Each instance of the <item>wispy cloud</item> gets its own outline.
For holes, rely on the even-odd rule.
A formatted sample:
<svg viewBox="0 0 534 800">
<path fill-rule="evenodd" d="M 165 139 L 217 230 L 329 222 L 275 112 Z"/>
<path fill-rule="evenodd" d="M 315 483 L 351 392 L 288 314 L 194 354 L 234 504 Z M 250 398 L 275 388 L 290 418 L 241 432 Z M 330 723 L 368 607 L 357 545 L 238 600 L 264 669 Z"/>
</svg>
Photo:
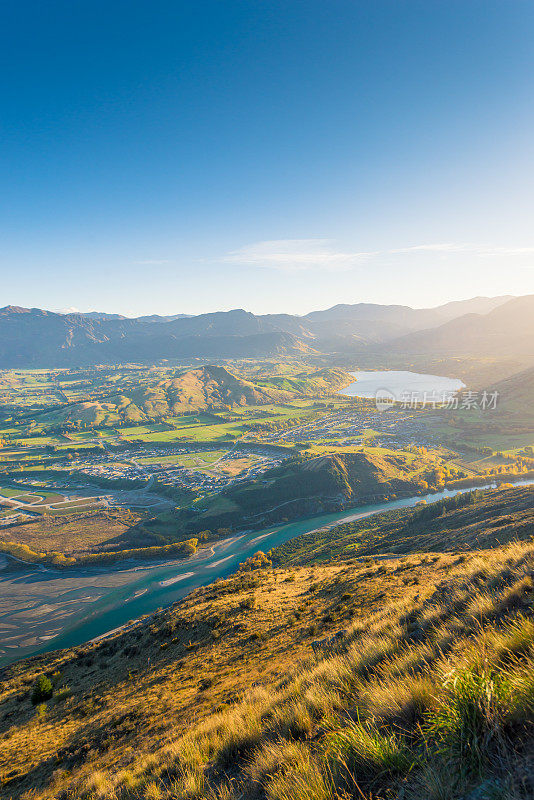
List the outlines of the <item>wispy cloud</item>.
<svg viewBox="0 0 534 800">
<path fill-rule="evenodd" d="M 453 243 L 430 243 L 426 244 L 421 244 L 400 248 L 392 249 L 386 252 L 393 254 L 398 254 L 422 251 L 447 253 L 456 252 L 460 252 L 465 250 L 466 245 Z"/>
<path fill-rule="evenodd" d="M 59 308 L 54 312 L 63 315 L 80 313 L 80 309 L 76 307 L 72 306 L 68 307 L 62 308 Z"/>
<path fill-rule="evenodd" d="M 464 243 L 433 243 L 429 244 L 422 244 L 401 248 L 394 249 L 386 252 L 393 253 L 407 253 L 420 251 L 424 251 L 444 253 L 463 253 L 481 256 L 505 256 L 526 255 L 534 253 L 534 246 L 520 247 L 499 246 L 486 244 Z"/>
<path fill-rule="evenodd" d="M 320 270 L 325 271 L 347 271 L 376 258 L 407 255 L 426 252 L 444 255 L 470 255 L 476 257 L 518 256 L 534 254 L 534 246 L 520 247 L 512 247 L 467 243 L 425 243 L 390 249 L 370 251 L 349 251 L 339 248 L 334 240 L 324 239 L 283 239 L 258 242 L 228 253 L 223 260 L 235 264 L 243 264 L 286 271 Z"/>
<path fill-rule="evenodd" d="M 224 260 L 229 262 L 267 267 L 282 270 L 289 270 L 294 271 L 316 269 L 337 271 L 350 269 L 377 254 L 373 252 L 349 252 L 343 251 L 336 247 L 334 240 L 320 239 L 283 239 L 279 240 L 262 241 L 229 253 Z"/>
</svg>

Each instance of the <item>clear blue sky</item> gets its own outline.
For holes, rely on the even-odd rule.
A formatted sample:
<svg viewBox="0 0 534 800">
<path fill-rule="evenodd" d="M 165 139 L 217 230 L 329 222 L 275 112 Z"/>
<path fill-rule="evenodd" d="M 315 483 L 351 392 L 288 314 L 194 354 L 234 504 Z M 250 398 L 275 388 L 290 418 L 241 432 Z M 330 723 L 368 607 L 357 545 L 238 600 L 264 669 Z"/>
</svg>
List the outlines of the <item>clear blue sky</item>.
<svg viewBox="0 0 534 800">
<path fill-rule="evenodd" d="M 282 311 L 300 313 L 342 302 L 396 302 L 424 306 L 473 295 L 534 292 L 534 4 L 529 0 L 187 0 L 56 0 L 19 2 L 4 4 L 0 34 L 0 180 L 0 304 L 142 313 L 189 313 L 243 307 L 255 312 Z"/>
</svg>

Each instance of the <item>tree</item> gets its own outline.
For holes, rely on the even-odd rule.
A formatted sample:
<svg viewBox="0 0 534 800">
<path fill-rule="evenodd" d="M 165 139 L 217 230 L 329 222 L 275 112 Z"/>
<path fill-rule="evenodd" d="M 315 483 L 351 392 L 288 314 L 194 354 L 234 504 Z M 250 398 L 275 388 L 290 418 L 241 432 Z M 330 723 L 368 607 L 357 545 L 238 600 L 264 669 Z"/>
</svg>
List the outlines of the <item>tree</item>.
<svg viewBox="0 0 534 800">
<path fill-rule="evenodd" d="M 272 567 L 272 561 L 267 557 L 263 551 L 258 551 L 257 553 L 250 557 L 244 562 L 240 564 L 239 569 L 240 572 L 250 571 L 258 569 L 262 569 Z"/>
<path fill-rule="evenodd" d="M 51 681 L 46 675 L 41 674 L 34 685 L 31 698 L 33 705 L 37 705 L 51 698 L 53 694 L 53 687 Z"/>
</svg>

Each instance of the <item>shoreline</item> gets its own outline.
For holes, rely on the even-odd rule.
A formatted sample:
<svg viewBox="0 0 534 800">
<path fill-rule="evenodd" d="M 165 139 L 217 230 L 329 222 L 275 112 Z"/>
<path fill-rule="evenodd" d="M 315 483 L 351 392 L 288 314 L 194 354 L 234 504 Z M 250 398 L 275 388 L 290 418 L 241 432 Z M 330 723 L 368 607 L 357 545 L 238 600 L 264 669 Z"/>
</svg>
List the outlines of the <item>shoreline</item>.
<svg viewBox="0 0 534 800">
<path fill-rule="evenodd" d="M 251 532 L 220 541 L 185 560 L 136 565 L 130 569 L 107 571 L 80 571 L 76 574 L 57 571 L 53 574 L 33 571 L 29 582 L 15 578 L 10 581 L 5 571 L 4 613 L 0 615 L 0 628 L 4 627 L 2 666 L 52 650 L 80 645 L 146 619 L 159 609 L 171 606 L 195 589 L 231 575 L 245 559 L 257 551 L 258 540 L 270 539 L 268 549 L 275 548 L 290 540 L 317 530 L 330 529 L 351 520 L 414 507 L 425 497 L 430 504 L 445 497 L 480 489 L 499 490 L 499 485 L 495 481 L 482 486 L 446 489 L 441 492 L 407 497 L 368 506 L 358 506 L 333 514 L 319 515 L 282 526 L 275 526 L 254 537 Z M 44 581 L 49 581 L 49 596 L 43 602 L 42 591 Z M 534 480 L 518 480 L 517 485 L 533 485 Z M 15 604 L 14 610 L 9 610 L 10 590 Z M 84 585 L 80 586 L 82 576 Z"/>
<path fill-rule="evenodd" d="M 69 577 L 96 575 L 111 575 L 115 573 L 150 570 L 180 564 L 184 565 L 204 560 L 214 555 L 217 548 L 230 546 L 243 537 L 256 532 L 253 528 L 248 528 L 235 532 L 233 535 L 199 547 L 195 553 L 182 558 L 159 560 L 128 558 L 107 564 L 76 564 L 59 567 L 31 561 L 25 561 L 19 557 L 0 550 L 0 559 L 10 560 L 22 565 L 26 570 L 37 569 L 52 575 Z M 425 490 L 396 497 L 395 500 L 400 500 L 437 494 L 443 491 L 465 491 L 471 489 L 498 489 L 501 484 L 520 485 L 534 481 L 534 469 L 527 472 L 513 475 L 504 473 L 489 475 L 472 476 L 448 482 L 442 489 L 435 488 L 433 492 Z M 339 513 L 349 512 L 364 505 L 382 502 L 392 502 L 386 496 L 380 499 L 374 498 L 360 498 L 357 504 L 352 504 L 340 509 Z M 275 523 L 274 527 L 282 527 L 287 524 L 297 523 L 311 517 L 296 517 L 287 523 Z M 259 535 L 253 540 L 259 542 L 271 534 L 271 530 L 267 533 L 260 533 L 261 529 L 257 529 Z M 3 570 L 0 560 L 0 576 Z"/>
</svg>

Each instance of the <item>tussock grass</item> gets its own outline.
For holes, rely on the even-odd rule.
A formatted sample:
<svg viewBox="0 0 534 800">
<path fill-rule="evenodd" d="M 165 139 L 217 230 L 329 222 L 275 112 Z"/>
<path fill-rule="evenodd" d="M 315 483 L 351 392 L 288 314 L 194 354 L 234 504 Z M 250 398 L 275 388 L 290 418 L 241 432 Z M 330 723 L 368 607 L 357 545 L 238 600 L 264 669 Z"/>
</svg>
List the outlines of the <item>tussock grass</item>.
<svg viewBox="0 0 534 800">
<path fill-rule="evenodd" d="M 160 660 L 160 671 L 139 668 L 120 715 L 112 692 L 125 691 L 117 676 L 107 691 L 87 693 L 84 719 L 74 676 L 65 674 L 73 695 L 51 706 L 44 722 L 11 722 L 0 748 L 12 753 L 26 741 L 35 749 L 38 735 L 57 749 L 90 732 L 89 755 L 52 783 L 43 767 L 42 789 L 35 785 L 34 800 L 52 800 L 51 786 L 58 798 L 94 797 L 109 800 L 195 800 L 206 797 L 215 800 L 346 800 L 349 796 L 387 800 L 403 796 L 408 800 L 462 800 L 480 788 L 503 800 L 525 800 L 534 794 L 527 761 L 534 744 L 534 616 L 531 605 L 534 545 L 522 542 L 461 559 L 453 555 L 391 564 L 325 565 L 319 568 L 291 571 L 295 581 L 286 582 L 284 569 L 266 573 L 255 589 L 257 604 L 244 610 L 242 600 L 251 589 L 236 578 L 196 594 L 169 628 L 170 611 L 151 621 L 150 633 Z M 342 600 L 346 606 L 335 648 L 312 647 L 311 623 Z M 11 679 L 9 702 L 50 665 L 30 663 Z M 200 677 L 207 669 L 215 678 L 211 686 L 199 690 Z M 250 634 L 261 633 L 261 651 L 249 650 Z M 319 634 L 329 641 L 338 629 L 338 620 Z M 173 721 L 167 706 L 175 701 L 180 686 L 183 704 L 169 706 L 178 717 Z M 25 783 L 10 796 L 18 800 L 29 789 Z M 142 631 L 141 654 L 149 647 L 148 632 Z M 289 627 L 286 622 L 296 609 L 301 617 Z M 136 730 L 147 725 L 151 736 L 139 737 Z M 162 631 L 172 644 L 161 652 Z M 215 616 L 220 638 L 210 636 Z M 310 578 L 319 588 L 309 594 Z M 142 690 L 142 704 L 132 700 Z"/>
<path fill-rule="evenodd" d="M 336 785 L 339 789 L 351 790 L 357 787 L 371 788 L 382 783 L 386 778 L 409 773 L 413 763 L 413 758 L 406 744 L 401 737 L 394 734 L 383 734 L 373 727 L 351 722 L 346 726 L 327 735 L 325 743 L 325 757 L 327 766 L 334 777 Z"/>
</svg>

